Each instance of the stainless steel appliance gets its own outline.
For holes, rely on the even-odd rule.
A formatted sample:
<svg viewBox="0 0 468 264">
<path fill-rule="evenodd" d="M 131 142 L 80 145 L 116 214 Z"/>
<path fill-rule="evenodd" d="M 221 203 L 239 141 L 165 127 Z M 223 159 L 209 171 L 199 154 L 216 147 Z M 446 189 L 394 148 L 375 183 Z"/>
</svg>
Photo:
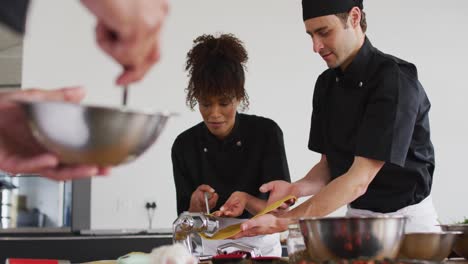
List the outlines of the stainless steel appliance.
<svg viewBox="0 0 468 264">
<path fill-rule="evenodd" d="M 188 249 L 190 253 L 200 258 L 200 260 L 206 260 L 213 256 L 203 256 L 203 248 L 201 234 L 207 237 L 211 237 L 224 227 L 222 223 L 220 223 L 222 218 L 218 218 L 209 214 L 203 213 L 196 213 L 184 212 L 173 222 L 173 239 L 174 243 L 181 243 Z M 251 257 L 258 257 L 262 256 L 260 250 L 252 246 L 235 242 L 229 242 L 221 245 L 217 249 L 217 255 L 229 254 L 235 252 L 241 252 L 246 253 Z"/>
<path fill-rule="evenodd" d="M 174 221 L 173 226 L 173 239 L 174 243 L 182 243 L 192 254 L 197 255 L 201 255 L 203 250 L 200 234 L 203 234 L 207 236 L 211 236 L 215 234 L 219 229 L 219 223 L 216 217 L 207 214 L 201 213 L 196 213 L 184 212 Z"/>
<path fill-rule="evenodd" d="M 11 227 L 12 223 L 13 210 L 12 197 L 12 189 L 16 189 L 16 186 L 10 182 L 8 178 L 4 177 L 3 177 L 1 178 L 0 179 L 0 224 L 1 228 L 4 228 Z"/>
</svg>

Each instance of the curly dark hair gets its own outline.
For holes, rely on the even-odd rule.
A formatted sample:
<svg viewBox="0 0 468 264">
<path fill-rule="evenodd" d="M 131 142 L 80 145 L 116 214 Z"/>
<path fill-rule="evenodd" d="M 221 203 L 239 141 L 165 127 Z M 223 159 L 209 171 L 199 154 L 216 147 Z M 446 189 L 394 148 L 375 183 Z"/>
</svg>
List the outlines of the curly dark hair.
<svg viewBox="0 0 468 264">
<path fill-rule="evenodd" d="M 193 42 L 193 47 L 187 54 L 185 69 L 188 73 L 189 80 L 187 89 L 185 89 L 187 93 L 186 100 L 187 105 L 193 110 L 198 101 L 204 98 L 216 96 L 226 97 L 231 99 L 236 98 L 241 102 L 241 109 L 244 110 L 249 106 L 248 96 L 244 86 L 245 80 L 244 71 L 248 56 L 242 42 L 232 34 L 222 34 L 217 37 L 210 35 L 203 35 L 196 38 Z"/>
</svg>

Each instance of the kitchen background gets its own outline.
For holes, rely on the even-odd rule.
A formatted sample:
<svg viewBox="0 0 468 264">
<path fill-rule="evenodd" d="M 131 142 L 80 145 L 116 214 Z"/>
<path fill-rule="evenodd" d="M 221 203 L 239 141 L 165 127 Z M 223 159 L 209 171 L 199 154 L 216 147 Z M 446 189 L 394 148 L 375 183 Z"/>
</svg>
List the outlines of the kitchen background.
<svg viewBox="0 0 468 264">
<path fill-rule="evenodd" d="M 276 121 L 283 130 L 292 180 L 300 179 L 318 159 L 318 155 L 307 150 L 313 88 L 316 77 L 327 67 L 321 58 L 312 52 L 311 39 L 305 34 L 299 0 L 239 0 L 235 1 L 217 0 L 184 1 L 172 0 L 170 15 L 164 27 L 161 60 L 143 81 L 130 88 L 129 103 L 133 107 L 179 112 L 179 116 L 171 120 L 156 144 L 137 161 L 114 169 L 110 177 L 91 179 L 91 229 L 144 228 L 149 227 L 145 203 L 155 201 L 157 205 L 153 228 L 169 228 L 176 217 L 175 189 L 173 184 L 170 150 L 173 141 L 178 134 L 201 120 L 198 112 L 191 112 L 185 105 L 186 74 L 183 70 L 185 56 L 194 38 L 204 33 L 231 32 L 244 41 L 250 56 L 246 83 L 251 102 L 249 113 L 270 117 Z M 442 222 L 450 223 L 468 216 L 466 201 L 466 187 L 468 183 L 466 168 L 466 149 L 468 145 L 468 134 L 466 69 L 468 38 L 466 33 L 468 2 L 464 0 L 414 0 L 372 1 L 366 0 L 364 4 L 368 19 L 368 36 L 374 45 L 381 50 L 415 63 L 418 67 L 420 79 L 432 101 L 431 120 L 433 142 L 435 146 L 437 163 L 433 187 L 433 198 Z M 121 68 L 97 48 L 94 38 L 94 18 L 76 1 L 49 0 L 45 1 L 33 1 L 28 22 L 28 33 L 23 42 L 22 87 L 52 88 L 73 85 L 82 85 L 89 91 L 85 103 L 112 105 L 120 105 L 121 90 L 113 83 Z M 333 214 L 343 214 L 342 208 Z M 82 200 L 90 199 L 84 193 Z"/>
</svg>

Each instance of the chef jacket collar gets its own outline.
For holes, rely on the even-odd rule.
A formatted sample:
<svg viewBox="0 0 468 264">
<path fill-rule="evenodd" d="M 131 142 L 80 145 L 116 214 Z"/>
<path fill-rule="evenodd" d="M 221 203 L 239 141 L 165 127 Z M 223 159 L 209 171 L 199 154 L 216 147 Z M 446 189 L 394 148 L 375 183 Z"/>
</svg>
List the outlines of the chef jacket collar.
<svg viewBox="0 0 468 264">
<path fill-rule="evenodd" d="M 364 43 L 358 52 L 353 60 L 344 72 L 339 67 L 334 69 L 337 76 L 337 80 L 344 78 L 343 80 L 346 84 L 350 84 L 349 88 L 350 87 L 361 87 L 365 86 L 366 75 L 368 71 L 368 66 L 371 59 L 374 48 L 366 36 Z"/>
</svg>

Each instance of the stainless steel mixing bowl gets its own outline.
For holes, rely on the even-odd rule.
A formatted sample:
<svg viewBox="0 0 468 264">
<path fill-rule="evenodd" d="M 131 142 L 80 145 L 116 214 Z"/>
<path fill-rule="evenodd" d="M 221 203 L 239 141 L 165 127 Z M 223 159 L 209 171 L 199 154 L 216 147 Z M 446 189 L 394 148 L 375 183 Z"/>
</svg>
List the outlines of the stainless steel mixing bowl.
<svg viewBox="0 0 468 264">
<path fill-rule="evenodd" d="M 444 260 L 451 252 L 454 244 L 461 232 L 427 232 L 423 233 L 409 233 L 404 235 L 404 239 L 399 252 L 399 258 L 407 259 L 411 259 L 435 261 L 440 262 Z"/>
<path fill-rule="evenodd" d="M 356 259 L 360 258 L 373 259 L 396 258 L 404 235 L 405 219 L 402 215 L 393 217 L 341 217 L 319 218 L 301 218 L 299 222 L 309 256 L 314 260 L 319 261 L 346 259 Z"/>
<path fill-rule="evenodd" d="M 46 149 L 57 154 L 62 162 L 68 164 L 94 164 L 104 166 L 116 165 L 133 160 L 139 156 L 153 144 L 163 129 L 171 114 L 165 113 L 145 113 L 129 110 L 125 108 L 119 108 L 92 106 L 63 102 L 47 101 L 35 102 L 19 102 L 27 114 L 30 126 L 35 137 Z"/>
<path fill-rule="evenodd" d="M 441 225 L 443 231 L 457 231 L 462 232 L 462 233 L 455 242 L 454 246 L 453 247 L 453 251 L 460 256 L 463 257 L 468 260 L 468 224 L 453 224 L 449 225 Z"/>
</svg>

